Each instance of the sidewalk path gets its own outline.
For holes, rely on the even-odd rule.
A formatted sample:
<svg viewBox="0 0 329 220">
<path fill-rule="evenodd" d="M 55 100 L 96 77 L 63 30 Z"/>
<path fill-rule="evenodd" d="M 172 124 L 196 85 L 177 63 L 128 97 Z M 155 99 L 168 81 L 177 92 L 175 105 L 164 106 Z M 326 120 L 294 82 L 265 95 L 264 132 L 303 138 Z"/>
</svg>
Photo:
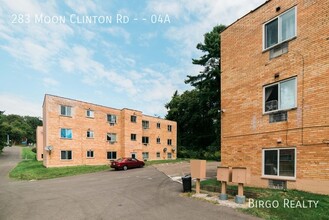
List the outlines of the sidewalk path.
<svg viewBox="0 0 329 220">
<path fill-rule="evenodd" d="M 21 160 L 21 148 L 19 147 L 14 147 L 5 147 L 3 150 L 2 154 L 0 154 L 0 185 L 2 185 L 2 184 L 10 181 L 8 174 Z"/>
</svg>

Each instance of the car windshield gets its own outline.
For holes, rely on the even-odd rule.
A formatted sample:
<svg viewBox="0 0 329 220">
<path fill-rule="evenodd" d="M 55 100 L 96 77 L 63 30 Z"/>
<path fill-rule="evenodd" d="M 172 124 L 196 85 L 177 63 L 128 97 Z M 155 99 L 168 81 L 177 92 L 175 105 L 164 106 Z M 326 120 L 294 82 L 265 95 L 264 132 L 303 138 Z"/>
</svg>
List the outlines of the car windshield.
<svg viewBox="0 0 329 220">
<path fill-rule="evenodd" d="M 123 158 L 120 158 L 115 161 L 119 162 L 122 162 L 123 160 Z"/>
</svg>

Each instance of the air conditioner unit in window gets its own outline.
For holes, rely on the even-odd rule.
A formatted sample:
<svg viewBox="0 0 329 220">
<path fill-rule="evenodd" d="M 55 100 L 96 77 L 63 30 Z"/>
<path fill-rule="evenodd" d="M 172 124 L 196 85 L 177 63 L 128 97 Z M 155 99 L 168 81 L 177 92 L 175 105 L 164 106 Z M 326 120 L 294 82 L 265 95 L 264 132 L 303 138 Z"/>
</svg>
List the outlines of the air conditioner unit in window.
<svg viewBox="0 0 329 220">
<path fill-rule="evenodd" d="M 276 100 L 272 100 L 265 103 L 265 112 L 271 111 L 278 110 L 278 101 Z"/>
</svg>

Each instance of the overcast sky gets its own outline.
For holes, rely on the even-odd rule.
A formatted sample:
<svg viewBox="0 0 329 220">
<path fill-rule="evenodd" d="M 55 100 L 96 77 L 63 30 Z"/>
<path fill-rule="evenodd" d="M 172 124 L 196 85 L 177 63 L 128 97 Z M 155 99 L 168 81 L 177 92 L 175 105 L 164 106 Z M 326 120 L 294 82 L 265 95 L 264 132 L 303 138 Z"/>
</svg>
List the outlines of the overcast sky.
<svg viewBox="0 0 329 220">
<path fill-rule="evenodd" d="M 14 114 L 38 116 L 42 116 L 42 105 L 44 94 L 51 94 L 121 109 L 126 108 L 141 110 L 144 114 L 166 116 L 165 103 L 169 102 L 175 90 L 182 92 L 191 88 L 183 83 L 187 75 L 196 75 L 201 69 L 191 63 L 192 58 L 199 58 L 202 54 L 196 48 L 196 44 L 203 41 L 203 34 L 212 30 L 215 25 L 222 24 L 228 25 L 266 1 L 264 0 L 234 0 L 230 1 L 218 0 L 196 0 L 192 1 L 182 0 L 156 0 L 152 1 L 130 0 L 76 1 L 72 0 L 60 1 L 0 0 L 0 74 L 1 78 L 0 93 L 0 109 L 7 114 Z"/>
</svg>

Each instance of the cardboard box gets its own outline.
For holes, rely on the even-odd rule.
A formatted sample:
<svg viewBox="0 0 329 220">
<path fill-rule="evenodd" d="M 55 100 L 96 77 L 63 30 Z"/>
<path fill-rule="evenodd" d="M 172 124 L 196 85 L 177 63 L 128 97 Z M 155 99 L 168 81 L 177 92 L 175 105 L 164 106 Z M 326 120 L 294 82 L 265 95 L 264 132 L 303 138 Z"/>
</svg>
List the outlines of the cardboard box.
<svg viewBox="0 0 329 220">
<path fill-rule="evenodd" d="M 250 169 L 246 167 L 233 167 L 232 170 L 232 182 L 235 183 L 241 183 L 245 184 L 250 182 Z"/>
<path fill-rule="evenodd" d="M 229 167 L 219 166 L 218 165 L 217 172 L 217 180 L 220 181 L 231 182 L 232 180 L 232 172 L 230 168 Z"/>
<path fill-rule="evenodd" d="M 206 178 L 206 160 L 190 160 L 191 173 L 191 177 L 193 178 L 202 179 Z"/>
</svg>

